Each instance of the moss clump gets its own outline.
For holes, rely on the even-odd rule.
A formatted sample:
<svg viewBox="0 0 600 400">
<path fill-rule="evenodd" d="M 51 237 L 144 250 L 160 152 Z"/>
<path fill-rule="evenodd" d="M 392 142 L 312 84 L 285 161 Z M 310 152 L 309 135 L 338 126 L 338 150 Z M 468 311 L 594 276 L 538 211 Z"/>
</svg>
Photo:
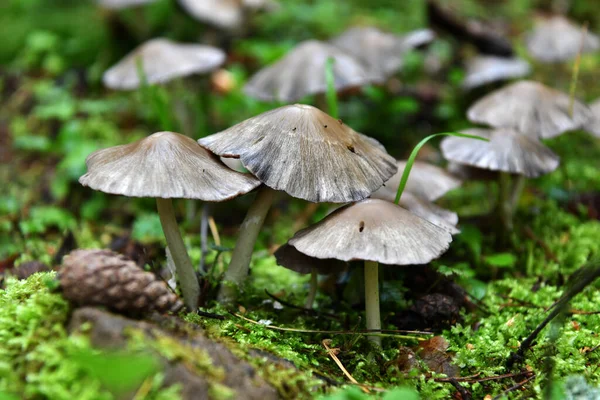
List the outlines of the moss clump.
<svg viewBox="0 0 600 400">
<path fill-rule="evenodd" d="M 491 314 L 480 319 L 478 327 L 475 331 L 470 324 L 458 325 L 444 334 L 451 344 L 450 350 L 456 352 L 456 364 L 461 367 L 463 376 L 477 374 L 482 377 L 508 373 L 504 365 L 512 351 L 516 351 L 522 341 L 547 316 L 545 309 L 554 303 L 562 294 L 560 289 L 554 286 L 543 285 L 536 291 L 531 290 L 537 281 L 532 278 L 518 281 L 511 279 L 497 281 L 488 285 L 488 294 L 484 300 Z M 600 359 L 600 354 L 586 352 L 598 343 L 597 328 L 600 324 L 600 316 L 595 314 L 572 314 L 567 317 L 560 336 L 554 345 L 556 353 L 554 375 L 558 378 L 580 373 L 596 386 L 600 379 L 594 370 Z M 536 383 L 528 387 L 528 397 L 537 398 L 541 397 L 541 387 L 544 377 L 544 361 L 550 343 L 547 337 L 549 326 L 540 335 L 534 347 L 526 353 L 523 366 L 537 373 Z M 594 288 L 590 287 L 572 300 L 571 308 L 580 312 L 597 311 L 597 306 L 600 302 L 600 293 Z M 474 398 L 482 398 L 489 394 L 495 395 L 506 389 L 506 382 L 497 381 L 474 384 L 470 386 Z"/>
<path fill-rule="evenodd" d="M 77 354 L 94 352 L 85 336 L 79 335 L 69 335 L 65 327 L 69 313 L 69 305 L 60 294 L 51 292 L 48 287 L 54 278 L 54 272 L 34 274 L 25 281 L 9 278 L 6 283 L 6 288 L 0 291 L 0 376 L 0 393 L 11 393 L 22 399 L 37 399 L 68 400 L 73 399 L 108 400 L 115 399 L 114 395 L 103 387 L 100 380 L 91 376 L 89 370 L 76 359 Z M 163 379 L 159 373 L 149 379 L 146 399 L 174 400 L 179 398 L 176 390 L 168 389 L 160 389 Z"/>
</svg>

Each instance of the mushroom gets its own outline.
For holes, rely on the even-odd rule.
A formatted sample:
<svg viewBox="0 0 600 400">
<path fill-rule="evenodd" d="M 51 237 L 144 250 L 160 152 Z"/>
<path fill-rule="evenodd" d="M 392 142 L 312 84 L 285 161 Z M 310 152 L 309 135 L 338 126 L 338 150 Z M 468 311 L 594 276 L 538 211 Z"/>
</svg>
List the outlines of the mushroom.
<svg viewBox="0 0 600 400">
<path fill-rule="evenodd" d="M 402 66 L 405 53 L 415 47 L 417 47 L 433 40 L 434 35 L 432 31 L 428 30 L 421 30 L 411 33 L 403 37 L 384 32 L 374 27 L 352 27 L 328 42 L 353 56 L 365 65 L 374 76 L 388 77 L 398 71 Z"/>
<path fill-rule="evenodd" d="M 447 250 L 452 238 L 449 232 L 415 215 L 395 204 L 380 199 L 367 199 L 344 207 L 335 211 L 316 224 L 298 232 L 287 243 L 303 254 L 320 259 L 335 259 L 343 261 L 360 260 L 365 261 L 365 293 L 367 330 L 381 330 L 379 306 L 379 294 L 378 263 L 401 265 L 425 264 L 438 257 Z M 371 341 L 380 345 L 380 337 L 370 336 Z"/>
<path fill-rule="evenodd" d="M 449 191 L 459 187 L 462 182 L 443 169 L 434 165 L 421 161 L 415 161 L 410 172 L 406 185 L 405 190 L 412 193 L 421 198 L 431 201 L 437 200 Z M 384 200 L 394 201 L 399 184 L 407 162 L 405 159 L 397 161 L 398 172 L 391 177 L 382 187 L 373 194 Z"/>
<path fill-rule="evenodd" d="M 600 99 L 597 99 L 596 101 L 590 104 L 590 108 L 592 116 L 585 126 L 584 129 L 589 132 L 595 136 L 600 137 Z"/>
<path fill-rule="evenodd" d="M 529 74 L 531 70 L 529 63 L 523 59 L 517 58 L 508 58 L 493 56 L 478 55 L 468 60 L 466 64 L 466 75 L 462 83 L 462 89 L 469 90 L 495 82 L 508 80 L 517 78 L 521 78 Z"/>
<path fill-rule="evenodd" d="M 305 303 L 305 309 L 311 309 L 315 298 L 318 285 L 318 274 L 324 275 L 338 273 L 347 269 L 347 263 L 336 259 L 319 259 L 307 256 L 288 244 L 284 244 L 277 249 L 274 254 L 277 264 L 300 274 L 311 274 L 310 290 Z"/>
<path fill-rule="evenodd" d="M 574 99 L 572 106 L 572 115 L 570 111 L 571 99 L 568 95 L 537 82 L 524 80 L 508 85 L 485 96 L 468 109 L 467 116 L 471 122 L 486 124 L 496 128 L 511 128 L 529 136 L 539 138 L 551 138 L 570 130 L 578 129 L 590 119 L 591 113 L 588 106 Z"/>
<path fill-rule="evenodd" d="M 274 109 L 244 121 L 222 132 L 200 139 L 200 144 L 219 156 L 239 158 L 245 168 L 264 184 L 242 225 L 239 236 L 225 280 L 238 286 L 247 274 L 252 252 L 256 238 L 273 199 L 274 190 L 281 190 L 294 197 L 313 202 L 333 202 L 342 203 L 360 200 L 367 197 L 395 173 L 397 169 L 395 161 L 376 140 L 357 133 L 341 121 L 333 118 L 315 107 L 299 104 Z M 234 298 L 235 294 L 224 286 L 221 299 Z"/>
<path fill-rule="evenodd" d="M 245 17 L 248 12 L 262 10 L 272 10 L 277 7 L 277 3 L 272 0 L 179 0 L 179 4 L 190 16 L 199 21 L 210 24 L 222 29 L 229 30 L 235 30 L 239 29 L 243 26 Z"/>
<path fill-rule="evenodd" d="M 415 161 L 413 166 L 399 204 L 416 215 L 450 231 L 453 235 L 460 232 L 456 227 L 459 218 L 456 213 L 442 208 L 432 203 L 449 191 L 460 186 L 461 181 L 443 169 L 425 162 Z M 397 161 L 398 172 L 379 189 L 370 196 L 374 198 L 394 202 L 396 197 L 401 178 L 406 165 L 406 161 Z"/>
<path fill-rule="evenodd" d="M 584 53 L 594 52 L 600 50 L 600 38 L 592 33 L 584 31 L 582 27 L 576 25 L 563 16 L 557 15 L 544 18 L 538 18 L 535 22 L 534 29 L 526 35 L 525 43 L 528 51 L 532 57 L 542 62 L 551 63 L 567 61 L 575 58 L 580 50 Z"/>
<path fill-rule="evenodd" d="M 178 133 L 168 132 L 159 132 L 133 143 L 99 150 L 86 157 L 86 163 L 88 172 L 79 179 L 80 184 L 105 193 L 124 195 L 130 197 L 149 197 L 156 198 L 159 216 L 165 237 L 178 273 L 182 291 L 186 305 L 192 310 L 196 308 L 200 291 L 198 281 L 178 228 L 171 199 L 176 198 L 197 199 L 214 202 L 224 201 L 249 192 L 261 183 L 250 175 L 241 174 L 231 170 L 218 161 L 216 157 L 197 144 L 194 140 Z"/>
<path fill-rule="evenodd" d="M 212 71 L 220 66 L 225 61 L 225 54 L 222 50 L 209 46 L 193 44 L 179 44 L 164 38 L 157 38 L 148 41 L 136 48 L 123 59 L 104 73 L 102 82 L 109 88 L 117 90 L 130 90 L 139 88 L 142 84 L 142 80 L 139 74 L 138 63 L 140 62 L 146 80 L 150 84 L 164 83 L 174 79 L 194 74 L 200 74 Z"/>
<path fill-rule="evenodd" d="M 328 59 L 334 59 L 333 69 L 334 81 L 334 86 L 337 91 L 350 88 L 358 87 L 383 80 L 383 77 L 374 75 L 358 60 L 347 53 L 332 45 L 314 40 L 308 40 L 301 43 L 280 60 L 256 73 L 244 87 L 244 91 L 247 95 L 266 101 L 274 101 L 291 102 L 299 100 L 309 95 L 326 93 L 327 85 L 325 72 Z"/>
<path fill-rule="evenodd" d="M 505 173 L 500 175 L 500 201 L 499 205 L 503 224 L 508 230 L 512 229 L 512 214 L 514 206 L 518 200 L 524 183 L 523 179 L 518 180 L 513 190 L 512 200 L 508 198 L 509 173 L 531 178 L 537 177 L 555 170 L 559 164 L 559 157 L 537 139 L 528 136 L 510 128 L 488 129 L 473 128 L 462 131 L 467 134 L 479 136 L 489 139 L 488 141 L 471 140 L 459 137 L 448 137 L 443 139 L 441 143 L 442 154 L 447 160 L 465 165 Z"/>
</svg>

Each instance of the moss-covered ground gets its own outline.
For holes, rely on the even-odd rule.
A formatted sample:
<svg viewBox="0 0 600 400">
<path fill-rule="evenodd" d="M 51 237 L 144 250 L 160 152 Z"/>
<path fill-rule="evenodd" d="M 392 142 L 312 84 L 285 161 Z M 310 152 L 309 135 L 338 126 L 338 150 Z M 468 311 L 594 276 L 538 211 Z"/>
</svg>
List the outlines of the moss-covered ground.
<svg viewBox="0 0 600 400">
<path fill-rule="evenodd" d="M 417 347 L 432 337 L 425 334 L 388 334 L 383 339 L 383 349 L 372 349 L 364 335 L 354 332 L 363 328 L 359 265 L 352 265 L 348 276 L 334 284 L 324 281 L 312 313 L 287 304 L 303 305 L 310 279 L 277 266 L 272 253 L 300 228 L 325 216 L 330 205 L 321 205 L 307 215 L 306 203 L 281 196 L 268 218 L 253 255 L 252 272 L 233 313 L 208 298 L 201 311 L 225 316 L 224 320 L 184 313 L 177 318 L 203 328 L 210 337 L 224 343 L 238 356 L 249 361 L 285 398 L 360 399 L 370 397 L 392 399 L 450 399 L 463 387 L 476 399 L 562 398 L 577 385 L 591 393 L 600 382 L 600 282 L 596 282 L 575 297 L 557 323 L 546 326 L 520 364 L 508 371 L 506 359 L 546 316 L 549 308 L 565 292 L 570 276 L 584 264 L 600 256 L 600 142 L 584 132 L 571 132 L 546 142 L 561 158 L 561 167 L 547 176 L 529 181 L 516 213 L 514 233 L 504 241 L 485 217 L 496 185 L 470 181 L 438 202 L 459 213 L 462 233 L 456 236 L 449 252 L 431 265 L 433 269 L 468 292 L 471 305 L 453 323 L 436 331 L 449 345 L 437 355 L 439 364 L 459 371 L 460 378 L 453 382 L 427 363 Z M 159 123 L 138 92 L 114 93 L 101 88 L 101 73 L 135 44 L 158 34 L 187 42 L 198 38 L 199 26 L 166 0 L 147 7 L 139 15 L 126 12 L 120 17 L 131 34 L 126 41 L 114 37 L 106 18 L 92 3 L 66 0 L 55 2 L 10 0 L 0 7 L 0 23 L 7 31 L 0 46 L 0 256 L 0 399 L 116 399 L 124 389 L 113 386 L 110 372 L 100 364 L 116 360 L 92 348 L 84 332 L 69 334 L 66 325 L 73 309 L 54 288 L 55 272 L 38 273 L 23 281 L 9 276 L 20 264 L 34 260 L 57 266 L 64 249 L 112 247 L 142 260 L 148 269 L 159 271 L 164 264 L 164 242 L 153 200 L 104 195 L 79 187 L 77 180 L 85 171 L 85 157 L 95 149 L 130 142 L 159 130 Z M 210 102 L 209 134 L 276 106 L 245 97 L 241 88 L 253 71 L 277 58 L 301 39 L 331 37 L 353 23 L 374 24 L 397 33 L 426 26 L 425 1 L 390 2 L 379 0 L 367 8 L 361 1 L 290 1 L 276 16 L 258 16 L 249 37 L 228 43 L 231 56 L 223 70 L 231 86 L 225 91 L 213 88 L 206 95 Z M 378 87 L 365 88 L 362 94 L 340 99 L 340 116 L 351 126 L 380 140 L 397 158 L 406 157 L 412 146 L 427 134 L 466 127 L 465 108 L 477 97 L 462 93 L 458 84 L 464 72 L 459 61 L 475 49 L 443 34 L 428 50 L 411 53 L 399 78 L 414 96 L 395 96 Z M 217 246 L 213 237 L 207 260 L 209 289 L 215 289 L 234 245 L 236 230 L 250 202 L 247 196 L 212 208 L 222 242 Z M 505 18 L 518 54 L 527 57 L 518 35 L 530 27 L 533 14 L 544 1 L 512 0 L 487 6 L 474 0 L 448 1 L 468 15 Z M 221 371 L 212 369 L 206 356 L 167 339 L 150 342 L 133 335 L 128 355 L 148 349 L 165 357 L 184 361 L 198 372 L 212 376 L 212 397 L 222 399 L 236 396 L 219 383 Z M 394 330 L 400 314 L 414 303 L 413 289 L 405 284 L 414 270 L 382 267 L 382 312 L 385 328 Z M 164 387 L 161 370 L 132 355 L 132 361 L 122 362 L 124 370 L 146 370 L 144 376 L 126 375 L 136 399 L 180 399 L 179 386 Z M 583 55 L 577 96 L 589 102 L 600 95 L 597 79 L 600 56 Z M 199 216 L 186 220 L 190 208 L 180 200 L 176 204 L 193 263 L 200 262 Z M 562 90 L 568 90 L 572 63 L 553 68 L 533 63 L 533 78 Z M 594 1 L 572 1 L 571 17 L 588 22 L 591 31 L 600 32 L 600 10 Z M 338 360 L 361 386 L 352 384 L 328 353 L 323 341 L 337 350 Z M 163 97 L 187 95 L 182 85 L 158 90 Z M 416 365 L 405 369 L 407 352 L 417 352 Z M 274 364 L 271 355 L 287 360 L 296 368 Z M 437 73 L 427 72 L 432 59 L 442 67 Z M 422 100 L 432 90 L 436 101 Z M 501 379 L 485 379 L 509 374 Z"/>
</svg>

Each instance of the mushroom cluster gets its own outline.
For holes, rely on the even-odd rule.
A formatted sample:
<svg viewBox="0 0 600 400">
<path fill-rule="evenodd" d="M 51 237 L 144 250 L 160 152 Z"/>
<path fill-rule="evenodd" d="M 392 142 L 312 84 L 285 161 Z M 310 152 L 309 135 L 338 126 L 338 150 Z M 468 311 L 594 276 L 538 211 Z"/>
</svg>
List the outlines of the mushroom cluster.
<svg viewBox="0 0 600 400">
<path fill-rule="evenodd" d="M 440 146 L 445 158 L 453 164 L 453 168 L 464 174 L 471 173 L 462 167 L 474 168 L 491 171 L 497 175 L 499 190 L 498 213 L 504 228 L 508 231 L 512 230 L 512 220 L 514 211 L 524 186 L 524 178 L 535 178 L 553 171 L 559 166 L 559 157 L 542 143 L 542 139 L 555 137 L 567 131 L 582 128 L 591 118 L 591 112 L 588 106 L 583 103 L 571 98 L 566 94 L 534 81 L 519 81 L 486 95 L 467 110 L 467 117 L 472 122 L 491 126 L 487 129 L 468 129 L 463 132 L 489 139 L 485 142 L 455 137 L 444 138 Z"/>
</svg>

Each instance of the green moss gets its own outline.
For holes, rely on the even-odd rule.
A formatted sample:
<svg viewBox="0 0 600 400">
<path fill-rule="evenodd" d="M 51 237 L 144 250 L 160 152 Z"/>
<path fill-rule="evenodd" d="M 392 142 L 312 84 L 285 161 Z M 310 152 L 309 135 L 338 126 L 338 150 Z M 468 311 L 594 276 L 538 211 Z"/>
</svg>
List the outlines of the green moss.
<svg viewBox="0 0 600 400">
<path fill-rule="evenodd" d="M 69 306 L 60 294 L 51 292 L 48 288 L 48 283 L 54 279 L 54 273 L 40 273 L 32 275 L 26 282 L 9 278 L 6 283 L 6 289 L 0 291 L 0 380 L 0 392 L 14 393 L 21 399 L 88 399 L 92 400 L 113 399 L 114 395 L 102 387 L 101 381 L 92 377 L 87 369 L 75 359 L 73 355 L 93 351 L 86 336 L 79 335 L 69 335 L 65 327 L 69 314 Z M 151 379 L 147 399 L 175 400 L 179 397 L 173 388 L 161 389 L 162 378 L 157 375 Z"/>
</svg>

